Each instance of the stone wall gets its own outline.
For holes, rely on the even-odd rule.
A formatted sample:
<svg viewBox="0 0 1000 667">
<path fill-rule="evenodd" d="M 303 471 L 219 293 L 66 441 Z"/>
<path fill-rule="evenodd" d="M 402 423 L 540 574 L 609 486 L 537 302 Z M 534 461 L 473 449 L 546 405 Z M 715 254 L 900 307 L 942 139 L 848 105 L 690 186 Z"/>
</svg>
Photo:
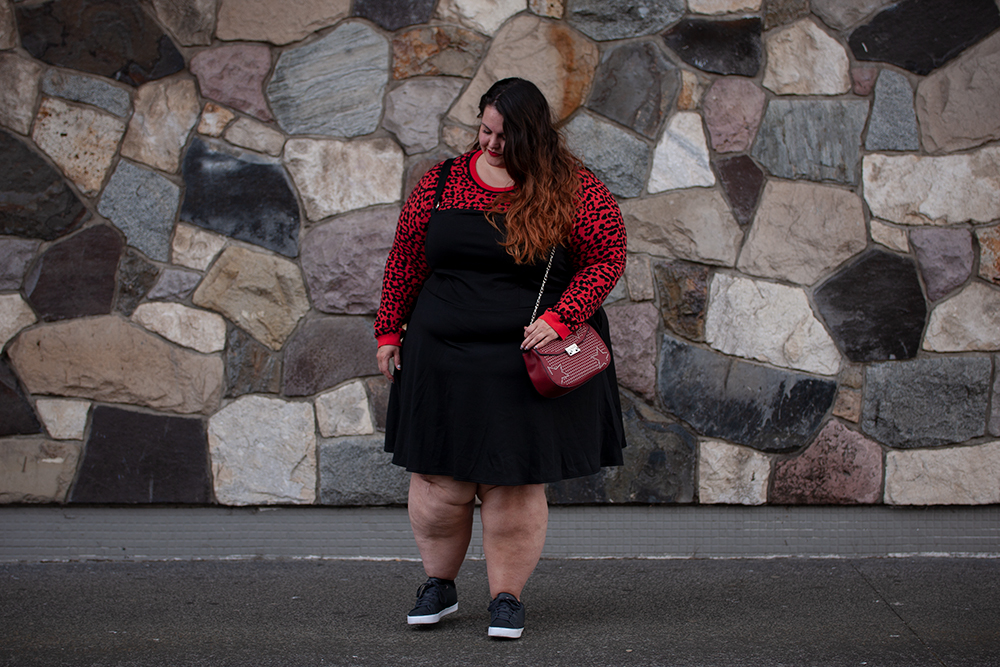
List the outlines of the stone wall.
<svg viewBox="0 0 1000 667">
<path fill-rule="evenodd" d="M 626 467 L 549 487 L 552 503 L 982 504 L 1000 502 L 1000 15 L 995 0 L 664 0 L 410 0 L 155 0 L 139 4 L 106 0 L 0 1 L 0 502 L 365 505 L 405 502 L 406 476 L 380 450 L 387 384 L 377 373 L 371 329 L 383 263 L 405 193 L 431 163 L 464 150 L 474 137 L 478 97 L 497 78 L 517 74 L 538 82 L 552 103 L 571 146 L 619 198 L 629 231 L 629 268 L 608 301 L 629 441 Z"/>
</svg>

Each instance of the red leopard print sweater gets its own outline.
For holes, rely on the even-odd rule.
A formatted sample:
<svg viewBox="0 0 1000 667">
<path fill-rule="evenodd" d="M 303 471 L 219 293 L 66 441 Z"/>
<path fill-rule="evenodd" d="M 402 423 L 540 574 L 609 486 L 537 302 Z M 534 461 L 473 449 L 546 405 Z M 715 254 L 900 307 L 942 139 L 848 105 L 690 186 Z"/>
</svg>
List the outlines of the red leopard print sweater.
<svg viewBox="0 0 1000 667">
<path fill-rule="evenodd" d="M 624 271 L 626 260 L 626 233 L 620 210 L 611 193 L 589 170 L 583 169 L 580 174 L 576 223 L 570 238 L 569 251 L 576 273 L 557 304 L 540 316 L 564 339 L 598 309 Z M 402 328 L 430 271 L 425 258 L 424 243 L 441 165 L 437 164 L 427 172 L 407 199 L 400 216 L 393 244 L 388 257 L 383 280 L 381 301 L 373 329 L 379 345 L 399 344 Z M 479 152 L 465 154 L 456 158 L 442 194 L 440 209 L 467 209 L 488 211 L 501 190 L 489 188 L 473 175 L 470 166 Z"/>
</svg>

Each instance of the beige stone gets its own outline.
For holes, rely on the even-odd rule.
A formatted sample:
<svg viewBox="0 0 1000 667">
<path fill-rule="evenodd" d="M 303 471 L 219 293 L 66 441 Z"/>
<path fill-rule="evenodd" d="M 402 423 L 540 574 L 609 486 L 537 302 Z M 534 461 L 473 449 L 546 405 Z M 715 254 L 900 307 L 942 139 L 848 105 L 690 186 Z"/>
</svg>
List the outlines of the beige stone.
<svg viewBox="0 0 1000 667">
<path fill-rule="evenodd" d="M 834 404 L 833 415 L 857 424 L 860 421 L 862 408 L 863 395 L 860 390 L 847 387 L 840 387 Z"/>
<path fill-rule="evenodd" d="M 851 91 L 850 61 L 845 48 L 813 21 L 806 19 L 776 30 L 766 37 L 765 44 L 767 63 L 762 85 L 780 95 L 839 95 Z"/>
<path fill-rule="evenodd" d="M 226 243 L 225 237 L 189 224 L 179 223 L 175 229 L 171 250 L 173 263 L 182 266 L 202 271 L 207 269 Z"/>
<path fill-rule="evenodd" d="M 83 440 L 88 416 L 90 410 L 91 402 L 82 400 L 40 398 L 36 400 L 36 411 L 50 436 L 57 440 Z"/>
<path fill-rule="evenodd" d="M 457 153 L 464 153 L 472 144 L 476 140 L 477 136 L 476 132 L 461 126 L 451 125 L 445 125 L 442 130 L 442 140 L 446 145 Z"/>
<path fill-rule="evenodd" d="M 274 156 L 280 156 L 286 139 L 283 134 L 263 123 L 242 116 L 225 131 L 225 139 L 232 144 Z"/>
<path fill-rule="evenodd" d="M 400 200 L 403 174 L 403 152 L 396 143 L 388 139 L 373 139 L 352 141 L 299 139 L 295 138 L 286 142 L 283 159 L 300 194 L 309 220 L 316 221 L 339 213 L 383 203 L 391 203 Z"/>
<path fill-rule="evenodd" d="M 337 437 L 374 434 L 374 427 L 367 392 L 363 381 L 357 380 L 317 396 L 315 401 L 316 417 L 320 432 L 323 437 Z"/>
<path fill-rule="evenodd" d="M 715 184 L 715 175 L 711 168 L 708 148 L 701 115 L 693 112 L 679 112 L 671 118 L 654 152 L 653 163 L 648 182 L 648 191 L 654 193 L 696 187 L 708 187 Z"/>
<path fill-rule="evenodd" d="M 698 109 L 701 105 L 703 97 L 710 86 L 711 82 L 693 72 L 686 70 L 681 70 L 681 88 L 678 94 L 677 107 L 678 111 L 692 111 Z"/>
<path fill-rule="evenodd" d="M 691 12 L 701 14 L 708 14 L 712 15 L 743 12 L 756 12 L 760 10 L 761 6 L 761 0 L 688 0 L 688 7 Z"/>
<path fill-rule="evenodd" d="M 77 444 L 51 441 L 43 438 L 32 437 L 27 439 L 0 439 L 0 504 L 21 503 L 61 503 L 65 501 L 69 487 L 72 482 L 80 455 L 81 446 Z"/>
<path fill-rule="evenodd" d="M 937 305 L 931 313 L 923 346 L 925 350 L 939 352 L 1000 351 L 1000 290 L 975 280 L 956 295 Z"/>
<path fill-rule="evenodd" d="M 222 317 L 214 313 L 188 307 L 177 303 L 156 302 L 140 304 L 133 314 L 131 319 L 145 328 L 173 342 L 206 354 L 220 351 L 225 348 L 226 332 L 226 323 Z"/>
<path fill-rule="evenodd" d="M 198 133 L 213 137 L 220 137 L 223 133 L 230 122 L 235 118 L 235 114 L 231 111 L 214 103 L 206 103 L 202 111 L 202 114 L 197 129 Z"/>
<path fill-rule="evenodd" d="M 994 504 L 1000 501 L 1000 440 L 980 445 L 934 449 L 890 450 L 886 455 L 884 503 L 894 505 L 955 505 Z"/>
<path fill-rule="evenodd" d="M 441 0 L 438 7 L 437 17 L 446 22 L 455 23 L 489 36 L 493 35 L 507 19 L 526 8 L 525 0 L 445 0 Z"/>
<path fill-rule="evenodd" d="M 261 41 L 279 45 L 296 42 L 326 27 L 333 25 L 346 16 L 350 9 L 350 0 L 298 0 L 294 2 L 274 2 L 270 0 L 219 0 L 216 34 L 217 38 L 226 41 Z"/>
<path fill-rule="evenodd" d="M 39 108 L 32 135 L 34 141 L 85 194 L 92 196 L 98 194 L 111 167 L 125 128 L 124 123 L 116 117 L 93 109 L 70 104 L 54 98 L 44 98 Z"/>
<path fill-rule="evenodd" d="M 223 362 L 218 356 L 207 356 L 173 346 L 154 335 L 115 316 L 103 316 L 48 324 L 21 333 L 9 347 L 10 356 L 19 376 L 31 394 L 85 398 L 105 402 L 139 405 L 165 411 L 181 413 L 212 413 L 218 406 L 223 386 Z"/>
<path fill-rule="evenodd" d="M 129 124 L 121 150 L 122 156 L 170 173 L 178 171 L 182 151 L 189 134 L 198 122 L 200 109 L 195 82 L 190 79 L 172 78 L 164 81 L 157 81 L 145 84 L 137 90 L 134 103 L 135 110 Z"/>
<path fill-rule="evenodd" d="M 44 70 L 42 66 L 34 61 L 22 57 L 15 53 L 0 53 L 0 86 L 3 90 L 0 100 L 0 125 L 23 135 L 29 135 L 35 113 L 34 109 L 39 92 L 39 80 Z"/>
<path fill-rule="evenodd" d="M 644 254 L 638 255 L 634 254 L 628 257 L 625 273 L 630 300 L 638 302 L 653 300 L 655 296 L 650 257 Z"/>
<path fill-rule="evenodd" d="M 877 219 L 873 218 L 870 223 L 872 240 L 882 245 L 894 250 L 905 253 L 909 253 L 909 245 L 908 236 L 906 230 L 896 227 Z"/>
<path fill-rule="evenodd" d="M 528 4 L 529 10 L 538 15 L 558 19 L 562 18 L 564 14 L 564 0 L 528 0 Z"/>
<path fill-rule="evenodd" d="M 699 446 L 698 464 L 699 502 L 703 504 L 727 504 L 760 505 L 765 503 L 770 474 L 770 460 L 768 456 L 755 450 L 715 440 L 703 440 Z"/>
<path fill-rule="evenodd" d="M 280 349 L 309 308 L 305 286 L 298 266 L 287 259 L 238 247 L 230 247 L 224 251 L 194 293 L 193 301 L 196 305 L 219 312 L 262 343 L 275 350 Z"/>
<path fill-rule="evenodd" d="M 32 309 L 22 298 L 19 294 L 1 294 L 0 299 L 0 350 L 4 347 L 8 341 L 23 329 L 38 321 Z"/>
<path fill-rule="evenodd" d="M 481 97 L 495 81 L 512 76 L 524 78 L 535 83 L 546 97 L 556 117 L 560 119 L 566 118 L 581 105 L 590 88 L 599 60 L 599 50 L 594 44 L 563 23 L 550 21 L 528 14 L 522 14 L 507 22 L 494 38 L 490 49 L 472 82 L 453 107 L 449 117 L 457 122 L 474 127 L 478 126 L 478 104 Z"/>
</svg>

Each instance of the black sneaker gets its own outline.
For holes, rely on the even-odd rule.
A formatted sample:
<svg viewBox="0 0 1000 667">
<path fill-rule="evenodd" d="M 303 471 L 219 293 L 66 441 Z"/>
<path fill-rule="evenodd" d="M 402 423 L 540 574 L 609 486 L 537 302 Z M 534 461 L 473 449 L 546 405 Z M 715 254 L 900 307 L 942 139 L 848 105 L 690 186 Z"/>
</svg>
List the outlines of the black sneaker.
<svg viewBox="0 0 1000 667">
<path fill-rule="evenodd" d="M 456 587 L 454 581 L 431 577 L 418 588 L 416 606 L 408 613 L 407 622 L 411 625 L 424 625 L 437 623 L 442 617 L 453 612 L 458 608 Z"/>
<path fill-rule="evenodd" d="M 491 637 L 516 639 L 520 637 L 523 631 L 525 614 L 523 605 L 513 595 L 506 593 L 500 593 L 489 605 L 491 620 L 487 635 Z"/>
</svg>

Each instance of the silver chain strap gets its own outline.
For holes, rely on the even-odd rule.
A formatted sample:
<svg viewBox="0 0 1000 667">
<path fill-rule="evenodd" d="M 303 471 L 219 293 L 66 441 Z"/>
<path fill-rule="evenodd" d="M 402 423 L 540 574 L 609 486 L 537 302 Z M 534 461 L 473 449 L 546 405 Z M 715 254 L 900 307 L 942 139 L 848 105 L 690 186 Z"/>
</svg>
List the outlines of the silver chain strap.
<svg viewBox="0 0 1000 667">
<path fill-rule="evenodd" d="M 535 321 L 538 309 L 540 304 L 553 262 L 555 251 L 554 245 L 549 254 L 548 262 L 539 293 L 531 318 L 529 322 L 529 326 Z"/>
</svg>

